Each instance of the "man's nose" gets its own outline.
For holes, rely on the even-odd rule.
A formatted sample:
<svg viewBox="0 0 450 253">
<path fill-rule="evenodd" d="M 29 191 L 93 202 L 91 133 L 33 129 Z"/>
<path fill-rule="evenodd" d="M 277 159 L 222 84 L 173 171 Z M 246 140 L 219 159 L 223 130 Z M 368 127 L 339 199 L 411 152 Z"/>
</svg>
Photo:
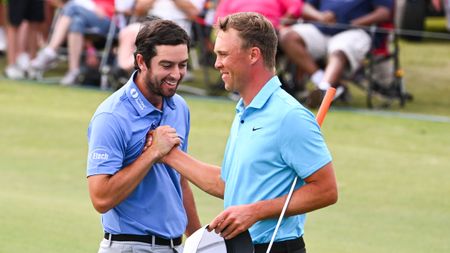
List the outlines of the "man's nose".
<svg viewBox="0 0 450 253">
<path fill-rule="evenodd" d="M 220 57 L 216 57 L 215 64 L 214 62 L 214 67 L 217 69 L 221 69 L 219 68 L 223 67 L 222 61 L 218 58 Z"/>
</svg>

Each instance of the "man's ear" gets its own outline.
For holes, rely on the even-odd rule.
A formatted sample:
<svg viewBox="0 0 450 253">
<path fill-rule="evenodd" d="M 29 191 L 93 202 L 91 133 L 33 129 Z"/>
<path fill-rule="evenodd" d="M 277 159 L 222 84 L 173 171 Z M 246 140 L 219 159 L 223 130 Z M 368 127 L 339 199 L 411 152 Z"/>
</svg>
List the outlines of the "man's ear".
<svg viewBox="0 0 450 253">
<path fill-rule="evenodd" d="M 262 57 L 261 50 L 257 47 L 253 47 L 251 48 L 250 49 L 250 58 L 251 64 L 254 64 L 259 61 Z"/>
<path fill-rule="evenodd" d="M 139 68 L 141 71 L 145 71 L 147 70 L 147 66 L 145 62 L 144 58 L 141 54 L 137 54 L 136 56 L 136 60 Z"/>
</svg>

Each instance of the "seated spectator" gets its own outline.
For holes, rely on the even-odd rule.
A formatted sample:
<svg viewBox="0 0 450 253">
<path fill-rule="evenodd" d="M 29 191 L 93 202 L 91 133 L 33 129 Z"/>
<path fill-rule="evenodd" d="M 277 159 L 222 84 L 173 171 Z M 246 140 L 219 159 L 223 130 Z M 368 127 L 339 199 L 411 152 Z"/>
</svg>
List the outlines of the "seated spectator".
<svg viewBox="0 0 450 253">
<path fill-rule="evenodd" d="M 450 0 L 445 0 L 441 2 L 441 0 L 432 0 L 432 3 L 435 8 L 437 11 L 441 11 L 441 10 L 445 13 L 446 17 L 446 27 L 449 32 L 450 30 Z"/>
<path fill-rule="evenodd" d="M 8 1 L 7 8 L 7 65 L 4 71 L 6 77 L 12 79 L 22 79 L 26 77 L 26 71 L 28 68 L 30 57 L 34 57 L 37 51 L 37 39 L 39 27 L 44 20 L 44 2 L 41 0 L 15 0 L 13 1 Z"/>
<path fill-rule="evenodd" d="M 75 83 L 80 72 L 80 59 L 84 46 L 84 35 L 88 32 L 98 34 L 107 34 L 110 26 L 111 18 L 114 14 L 114 0 L 74 0 L 66 3 L 62 9 L 61 14 L 57 19 L 53 33 L 47 46 L 39 52 L 38 56 L 30 62 L 33 69 L 42 71 L 48 69 L 57 59 L 59 49 L 67 39 L 69 65 L 69 69 L 61 81 L 61 85 L 71 85 Z"/>
<path fill-rule="evenodd" d="M 192 22 L 198 15 L 204 4 L 205 0 L 179 0 L 175 1 L 159 0 L 137 0 L 135 3 L 135 16 L 145 16 L 147 15 L 174 21 L 187 32 L 190 37 L 191 35 L 191 26 Z M 122 29 L 119 34 L 119 46 L 117 52 L 117 68 L 113 69 L 113 75 L 117 82 L 111 85 L 116 89 L 121 86 L 127 81 L 129 74 L 134 68 L 134 58 L 133 53 L 135 49 L 135 40 L 140 28 L 140 23 L 138 22 L 129 25 Z"/>
<path fill-rule="evenodd" d="M 344 71 L 354 72 L 358 69 L 369 50 L 372 42 L 369 34 L 357 26 L 368 26 L 389 20 L 391 16 L 391 9 L 394 0 L 352 0 L 344 1 L 322 0 L 307 0 L 304 6 L 303 13 L 304 19 L 313 21 L 313 23 L 297 24 L 289 28 L 283 29 L 280 34 L 281 46 L 291 61 L 297 65 L 300 72 L 308 75 L 317 88 L 308 98 L 307 105 L 312 108 L 318 107 L 326 90 L 331 86 L 338 87 L 335 98 L 343 93 L 344 88 L 338 84 Z M 327 58 L 325 70 L 320 69 L 315 60 Z M 336 23 L 340 26 L 326 26 Z"/>
<path fill-rule="evenodd" d="M 220 0 L 216 12 L 216 19 L 227 16 L 227 15 L 240 12 L 255 12 L 263 15 L 272 23 L 274 27 L 278 30 L 282 24 L 285 20 L 297 19 L 300 15 L 303 1 L 299 0 Z"/>
</svg>

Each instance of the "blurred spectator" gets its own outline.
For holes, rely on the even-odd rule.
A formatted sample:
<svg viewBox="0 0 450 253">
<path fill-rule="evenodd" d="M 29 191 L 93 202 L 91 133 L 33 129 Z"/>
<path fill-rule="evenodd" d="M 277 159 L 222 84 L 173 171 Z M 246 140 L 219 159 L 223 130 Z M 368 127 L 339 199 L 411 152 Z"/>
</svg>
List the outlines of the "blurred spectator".
<svg viewBox="0 0 450 253">
<path fill-rule="evenodd" d="M 278 30 L 284 21 L 296 19 L 300 16 L 303 1 L 299 0 L 220 0 L 216 12 L 216 19 L 227 16 L 227 15 L 240 12 L 255 12 L 263 15 L 268 18 L 277 30 Z"/>
<path fill-rule="evenodd" d="M 7 43 L 6 44 L 5 26 L 5 8 L 3 2 L 0 2 L 0 52 L 2 53 L 6 51 L 6 47 Z"/>
<path fill-rule="evenodd" d="M 21 79 L 25 78 L 27 69 L 28 69 L 30 57 L 35 57 L 37 50 L 37 37 L 40 24 L 44 19 L 44 2 L 41 0 L 15 0 L 13 1 L 8 1 L 7 8 L 7 65 L 4 71 L 6 77 L 13 79 Z"/>
<path fill-rule="evenodd" d="M 441 4 L 441 0 L 432 0 L 432 3 L 436 10 L 439 11 L 443 10 L 446 16 L 447 21 L 446 24 L 447 30 L 450 31 L 450 0 L 442 0 L 442 2 Z"/>
<path fill-rule="evenodd" d="M 323 0 L 308 0 L 303 9 L 303 18 L 315 22 L 311 24 L 297 24 L 281 31 L 281 46 L 288 56 L 298 67 L 300 72 L 308 74 L 317 88 L 308 98 L 307 103 L 309 107 L 314 108 L 318 106 L 325 92 L 330 86 L 337 87 L 336 98 L 344 92 L 344 87 L 338 87 L 342 73 L 346 70 L 353 72 L 357 70 L 371 46 L 371 39 L 368 33 L 357 26 L 368 26 L 389 20 L 391 16 L 391 9 L 394 0 L 349 0 L 345 1 Z M 324 58 L 328 60 L 325 70 L 320 69 L 315 60 Z M 339 26 L 327 26 L 337 22 Z"/>
<path fill-rule="evenodd" d="M 199 14 L 204 4 L 205 0 L 179 0 L 175 1 L 161 0 L 137 0 L 135 6 L 135 16 L 144 16 L 148 15 L 173 21 L 181 27 L 191 36 L 192 22 Z M 124 84 L 127 80 L 130 72 L 134 69 L 134 58 L 133 53 L 135 49 L 135 40 L 140 28 L 140 23 L 134 23 L 123 28 L 119 34 L 119 46 L 117 52 L 117 63 L 118 67 L 112 70 L 117 83 L 112 84 L 113 88 L 118 88 Z"/>
<path fill-rule="evenodd" d="M 57 19 L 55 24 L 53 33 L 47 46 L 39 52 L 38 56 L 32 60 L 31 67 L 36 70 L 43 71 L 49 69 L 53 63 L 57 62 L 58 54 L 58 50 L 63 44 L 67 38 L 69 65 L 69 69 L 61 81 L 61 85 L 71 85 L 75 83 L 80 73 L 80 59 L 84 46 L 84 34 L 88 33 L 103 34 L 108 34 L 110 23 L 115 10 L 114 5 L 114 0 L 74 0 L 66 3 L 63 7 L 60 15 Z"/>
</svg>

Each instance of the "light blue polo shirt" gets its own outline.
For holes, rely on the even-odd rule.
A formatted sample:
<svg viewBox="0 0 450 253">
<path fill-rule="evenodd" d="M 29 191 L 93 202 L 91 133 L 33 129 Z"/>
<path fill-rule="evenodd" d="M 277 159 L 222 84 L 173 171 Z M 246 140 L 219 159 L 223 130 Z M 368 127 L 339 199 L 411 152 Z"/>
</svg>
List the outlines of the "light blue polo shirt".
<svg viewBox="0 0 450 253">
<path fill-rule="evenodd" d="M 233 122 L 225 151 L 221 177 L 225 182 L 224 207 L 253 203 L 261 200 L 272 199 L 288 194 L 295 176 L 299 176 L 296 187 L 297 189 L 305 183 L 303 179 L 309 176 L 332 160 L 330 153 L 325 143 L 314 115 L 306 109 L 296 100 L 282 89 L 278 77 L 274 76 L 262 89 L 246 108 L 241 98 L 236 107 L 237 112 Z M 288 217 L 284 219 L 276 237 L 275 241 L 282 241 L 296 238 L 304 234 L 305 214 Z M 278 219 L 270 219 L 257 222 L 249 230 L 254 243 L 268 243 L 272 236 Z"/>
<path fill-rule="evenodd" d="M 105 100 L 98 108 L 91 120 L 88 130 L 88 136 L 89 148 L 87 166 L 87 175 L 108 174 L 113 175 L 134 161 L 142 152 L 148 131 L 162 125 L 169 125 L 175 128 L 182 141 L 181 149 L 186 152 L 190 122 L 190 114 L 186 103 L 180 95 L 175 95 L 171 98 L 165 98 L 162 111 L 154 107 L 142 94 L 133 81 L 134 74 L 128 83 Z M 174 170 L 165 164 L 157 163 L 151 169 L 139 185 L 125 200 L 115 207 L 102 215 L 102 221 L 105 231 L 114 234 L 149 234 L 167 238 L 173 238 L 181 236 L 184 232 L 187 225 L 187 217 L 183 207 L 182 192 L 180 182 L 180 175 Z"/>
</svg>

